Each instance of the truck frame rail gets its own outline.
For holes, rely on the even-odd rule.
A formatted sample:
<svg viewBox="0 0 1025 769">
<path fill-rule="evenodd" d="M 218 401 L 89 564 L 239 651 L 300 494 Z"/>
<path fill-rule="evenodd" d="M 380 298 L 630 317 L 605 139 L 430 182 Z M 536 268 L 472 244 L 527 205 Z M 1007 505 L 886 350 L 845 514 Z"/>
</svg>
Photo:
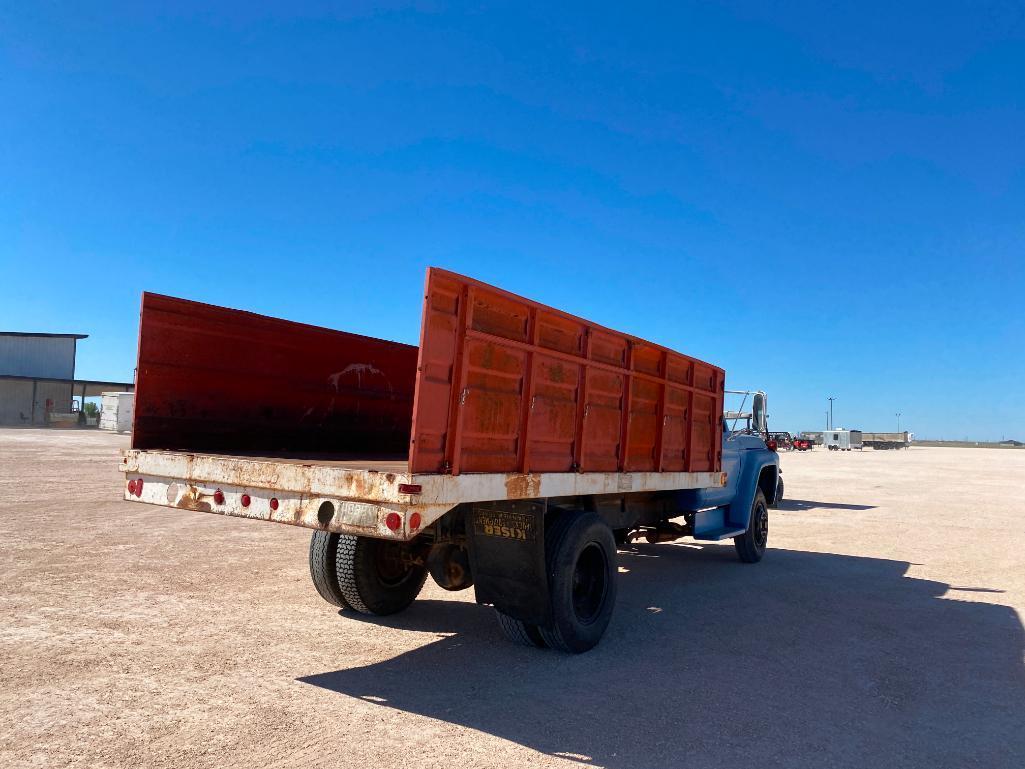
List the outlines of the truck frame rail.
<svg viewBox="0 0 1025 769">
<path fill-rule="evenodd" d="M 123 498 L 164 506 L 390 539 L 409 540 L 458 504 L 487 501 L 586 496 L 721 487 L 728 481 L 722 472 L 554 473 L 479 473 L 456 475 L 408 472 L 402 462 L 286 459 L 147 450 L 127 450 L 120 467 L 128 478 Z"/>
</svg>

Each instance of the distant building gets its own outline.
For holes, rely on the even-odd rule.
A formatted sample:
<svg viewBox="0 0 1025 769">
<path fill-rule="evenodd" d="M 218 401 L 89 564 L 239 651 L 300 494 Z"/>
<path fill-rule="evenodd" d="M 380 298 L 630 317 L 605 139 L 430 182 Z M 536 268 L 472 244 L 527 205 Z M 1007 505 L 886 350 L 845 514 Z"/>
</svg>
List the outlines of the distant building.
<svg viewBox="0 0 1025 769">
<path fill-rule="evenodd" d="M 78 340 L 87 338 L 87 334 L 72 334 L 0 332 L 0 425 L 44 425 L 49 423 L 51 414 L 69 413 L 81 406 L 85 398 L 99 395 L 105 390 L 134 390 L 133 383 L 80 380 L 75 379 L 75 363 Z"/>
</svg>

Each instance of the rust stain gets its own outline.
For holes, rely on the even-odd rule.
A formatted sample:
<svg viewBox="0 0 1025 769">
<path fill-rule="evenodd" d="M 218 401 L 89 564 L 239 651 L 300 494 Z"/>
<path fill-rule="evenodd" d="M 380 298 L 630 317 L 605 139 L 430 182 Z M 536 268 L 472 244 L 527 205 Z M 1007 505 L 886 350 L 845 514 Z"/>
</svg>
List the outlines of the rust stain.
<svg viewBox="0 0 1025 769">
<path fill-rule="evenodd" d="M 213 512 L 212 507 L 209 502 L 204 499 L 196 486 L 189 485 L 179 501 L 177 503 L 177 507 L 188 510 L 204 512 Z"/>
<path fill-rule="evenodd" d="M 535 498 L 540 496 L 541 482 L 541 476 L 538 474 L 510 474 L 506 476 L 505 484 L 506 490 L 506 498 L 513 499 Z"/>
</svg>

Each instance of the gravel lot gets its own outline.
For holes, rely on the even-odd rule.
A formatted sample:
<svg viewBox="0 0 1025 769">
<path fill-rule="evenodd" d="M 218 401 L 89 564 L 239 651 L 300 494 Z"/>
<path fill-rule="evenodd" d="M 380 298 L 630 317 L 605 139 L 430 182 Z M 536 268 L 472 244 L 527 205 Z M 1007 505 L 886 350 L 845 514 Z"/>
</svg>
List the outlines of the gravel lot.
<svg viewBox="0 0 1025 769">
<path fill-rule="evenodd" d="M 510 646 L 501 639 L 490 609 L 473 604 L 471 592 L 448 594 L 430 583 L 413 609 L 380 625 L 340 614 L 317 596 L 307 575 L 308 530 L 121 502 L 117 454 L 128 438 L 92 432 L 0 429 L 0 766 L 307 767 L 421 767 L 598 766 L 630 769 L 657 767 L 1025 767 L 1025 451 L 922 448 L 893 452 L 785 454 L 783 459 L 788 501 L 770 517 L 770 552 L 759 566 L 740 565 L 731 546 L 685 544 L 642 546 L 620 554 L 621 594 L 610 630 L 596 651 L 574 657 Z"/>
</svg>

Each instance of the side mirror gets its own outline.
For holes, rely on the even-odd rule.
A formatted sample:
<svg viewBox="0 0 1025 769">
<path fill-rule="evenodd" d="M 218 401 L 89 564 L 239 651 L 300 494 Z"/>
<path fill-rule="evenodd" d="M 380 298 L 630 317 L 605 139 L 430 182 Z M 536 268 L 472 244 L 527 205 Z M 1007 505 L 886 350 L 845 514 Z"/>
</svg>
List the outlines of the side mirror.
<svg viewBox="0 0 1025 769">
<path fill-rule="evenodd" d="M 765 394 L 757 391 L 752 398 L 752 421 L 751 426 L 754 431 L 759 432 L 767 432 L 767 412 L 766 414 L 767 400 Z"/>
</svg>

